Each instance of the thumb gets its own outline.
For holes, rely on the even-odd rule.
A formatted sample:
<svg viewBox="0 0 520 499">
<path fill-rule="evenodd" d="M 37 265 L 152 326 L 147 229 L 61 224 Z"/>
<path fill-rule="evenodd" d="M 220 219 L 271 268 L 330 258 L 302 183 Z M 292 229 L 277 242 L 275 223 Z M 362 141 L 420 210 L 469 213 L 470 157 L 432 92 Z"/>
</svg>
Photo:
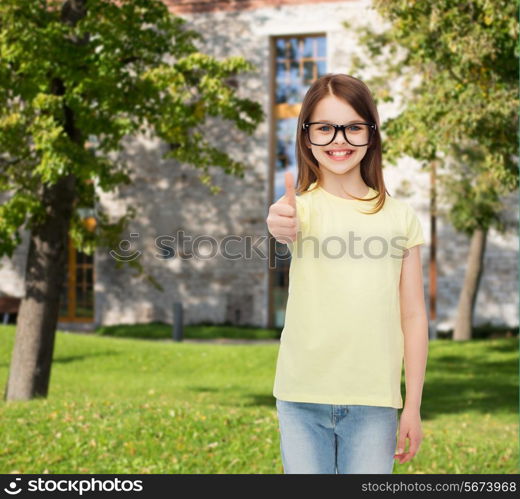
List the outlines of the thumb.
<svg viewBox="0 0 520 499">
<path fill-rule="evenodd" d="M 296 209 L 296 202 L 294 182 L 293 176 L 291 172 L 287 171 L 285 174 L 285 194 L 284 198 L 286 203 L 290 205 Z"/>
</svg>

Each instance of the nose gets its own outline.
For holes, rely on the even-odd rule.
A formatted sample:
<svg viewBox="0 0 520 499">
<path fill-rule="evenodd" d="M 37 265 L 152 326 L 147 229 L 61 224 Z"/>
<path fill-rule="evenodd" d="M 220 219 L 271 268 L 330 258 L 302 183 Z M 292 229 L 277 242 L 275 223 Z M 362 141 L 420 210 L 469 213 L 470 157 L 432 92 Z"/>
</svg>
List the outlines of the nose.
<svg viewBox="0 0 520 499">
<path fill-rule="evenodd" d="M 344 133 L 344 129 L 336 129 L 336 135 L 334 140 L 333 143 L 344 144 L 348 142 L 345 139 Z"/>
</svg>

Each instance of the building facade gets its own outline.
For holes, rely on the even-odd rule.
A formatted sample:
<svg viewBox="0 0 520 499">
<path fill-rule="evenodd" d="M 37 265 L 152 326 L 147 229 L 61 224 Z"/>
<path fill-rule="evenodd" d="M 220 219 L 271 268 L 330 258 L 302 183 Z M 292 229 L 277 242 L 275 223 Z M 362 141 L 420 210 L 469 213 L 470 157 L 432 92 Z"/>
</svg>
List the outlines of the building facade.
<svg viewBox="0 0 520 499">
<path fill-rule="evenodd" d="M 208 125 L 206 138 L 249 167 L 242 179 L 230 176 L 216 168 L 211 172 L 222 191 L 215 196 L 198 180 L 196 167 L 161 158 L 169 146 L 160 141 L 141 136 L 127 140 L 122 157 L 131 167 L 133 183 L 110 194 L 100 192 L 102 208 L 116 216 L 121 216 L 128 206 L 135 206 L 138 214 L 116 250 L 122 259 L 137 257 L 146 270 L 164 289 L 158 290 L 142 277 L 136 278 L 130 268 L 117 268 L 111 249 L 101 248 L 91 257 L 70 247 L 59 327 L 71 330 L 123 323 L 173 322 L 173 303 L 182 302 L 185 324 L 224 323 L 282 328 L 287 294 L 289 259 L 273 257 L 276 243 L 269 235 L 265 221 L 269 206 L 284 193 L 284 172 L 290 169 L 296 178 L 295 129 L 300 106 L 306 91 L 316 78 L 326 73 L 349 72 L 350 62 L 359 49 L 351 32 L 342 25 L 343 20 L 378 27 L 382 22 L 368 1 L 265 0 L 205 1 L 167 1 L 171 11 L 187 20 L 190 27 L 203 35 L 204 41 L 198 45 L 201 51 L 220 59 L 235 55 L 244 57 L 255 65 L 257 70 L 237 77 L 238 94 L 261 103 L 267 117 L 252 136 L 244 136 L 232 127 Z M 487 322 L 514 327 L 518 324 L 517 263 L 518 259 L 517 196 L 512 196 L 508 202 L 509 231 L 505 235 L 490 230 L 475 315 L 476 326 Z M 469 248 L 469 238 L 456 232 L 442 216 L 437 216 L 437 227 L 437 328 L 447 329 L 453 326 Z M 422 248 L 425 295 L 429 301 L 430 235 L 430 175 L 412 158 L 403 158 L 396 166 L 386 165 L 384 171 L 387 188 L 392 196 L 404 199 L 414 207 L 422 222 L 426 243 Z M 24 241 L 10 261 L 4 257 L 0 271 L 0 293 L 22 297 L 25 259 L 29 235 L 24 233 Z M 383 104 L 378 108 L 382 122 L 397 111 L 392 104 Z M 168 247 L 178 248 L 180 232 L 187 238 L 184 251 L 169 252 Z M 248 245 L 257 247 L 260 252 L 247 252 Z M 222 255 L 224 241 L 230 255 Z"/>
</svg>

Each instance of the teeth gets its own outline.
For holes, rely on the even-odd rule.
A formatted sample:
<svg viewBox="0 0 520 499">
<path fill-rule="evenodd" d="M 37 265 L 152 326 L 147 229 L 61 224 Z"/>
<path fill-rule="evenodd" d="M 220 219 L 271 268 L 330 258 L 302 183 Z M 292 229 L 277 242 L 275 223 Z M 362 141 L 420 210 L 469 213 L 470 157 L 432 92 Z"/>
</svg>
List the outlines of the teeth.
<svg viewBox="0 0 520 499">
<path fill-rule="evenodd" d="M 329 154 L 335 156 L 342 156 L 346 155 L 351 154 L 351 151 L 336 152 L 334 151 L 328 151 Z"/>
</svg>

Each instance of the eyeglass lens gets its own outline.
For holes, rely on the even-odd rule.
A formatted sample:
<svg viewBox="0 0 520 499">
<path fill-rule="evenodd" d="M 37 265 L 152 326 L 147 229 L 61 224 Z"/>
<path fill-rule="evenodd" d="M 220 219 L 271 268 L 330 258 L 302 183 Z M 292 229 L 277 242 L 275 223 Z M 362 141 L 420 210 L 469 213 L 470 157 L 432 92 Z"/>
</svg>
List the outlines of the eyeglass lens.
<svg viewBox="0 0 520 499">
<path fill-rule="evenodd" d="M 309 125 L 309 140 L 315 145 L 326 145 L 331 142 L 334 135 L 335 129 L 332 125 L 321 123 L 317 123 Z M 345 132 L 348 140 L 352 145 L 367 145 L 369 141 L 370 131 L 371 130 L 369 126 L 364 124 L 352 124 L 345 128 Z M 342 133 L 339 129 L 337 133 Z"/>
</svg>

